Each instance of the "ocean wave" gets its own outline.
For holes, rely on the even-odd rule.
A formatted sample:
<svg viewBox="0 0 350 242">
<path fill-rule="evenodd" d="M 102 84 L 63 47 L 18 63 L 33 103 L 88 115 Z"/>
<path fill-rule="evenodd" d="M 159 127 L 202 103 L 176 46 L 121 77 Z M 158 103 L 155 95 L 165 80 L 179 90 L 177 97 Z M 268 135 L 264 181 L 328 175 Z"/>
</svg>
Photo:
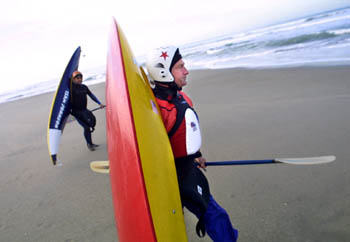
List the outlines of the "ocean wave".
<svg viewBox="0 0 350 242">
<path fill-rule="evenodd" d="M 274 41 L 269 42 L 267 45 L 268 46 L 274 47 L 283 46 L 293 45 L 303 43 L 321 40 L 332 38 L 336 37 L 337 35 L 333 33 L 325 32 L 321 32 L 319 33 L 305 34 L 303 35 L 287 39 L 285 39 Z"/>
<path fill-rule="evenodd" d="M 327 31 L 332 34 L 339 35 L 350 34 L 350 28 L 344 28 L 340 29 L 333 30 Z"/>
<path fill-rule="evenodd" d="M 222 49 L 209 49 L 209 51 L 208 49 L 206 53 L 209 55 L 212 55 L 220 53 L 220 52 L 224 50 Z"/>
<path fill-rule="evenodd" d="M 294 46 L 290 48 L 287 47 L 287 48 L 276 49 L 274 52 L 275 53 L 283 52 L 294 51 L 304 48 L 305 45 L 298 45 Z"/>
<path fill-rule="evenodd" d="M 329 45 L 325 47 L 328 49 L 345 49 L 350 50 L 350 41 L 348 42 L 337 43 L 333 45 Z"/>
<path fill-rule="evenodd" d="M 344 9 L 340 9 L 324 13 L 319 14 L 317 15 L 311 16 L 305 19 L 305 22 L 308 22 L 320 19 L 324 19 L 325 18 L 334 16 L 339 15 L 343 15 L 345 12 L 345 16 L 348 9 L 349 8 L 342 8 Z"/>
<path fill-rule="evenodd" d="M 267 27 L 262 29 L 257 32 L 261 35 L 270 35 L 274 34 L 276 35 L 282 33 L 287 33 L 301 31 L 315 28 L 319 28 L 322 26 L 326 26 L 334 24 L 337 24 L 341 22 L 344 23 L 348 23 L 350 20 L 350 16 L 349 14 L 345 14 L 341 16 L 336 16 L 332 15 L 328 14 L 330 15 L 324 15 L 328 17 L 324 18 L 316 18 L 312 21 L 305 22 L 305 20 L 297 20 L 289 22 L 283 24 L 279 24 L 274 26 Z"/>
</svg>

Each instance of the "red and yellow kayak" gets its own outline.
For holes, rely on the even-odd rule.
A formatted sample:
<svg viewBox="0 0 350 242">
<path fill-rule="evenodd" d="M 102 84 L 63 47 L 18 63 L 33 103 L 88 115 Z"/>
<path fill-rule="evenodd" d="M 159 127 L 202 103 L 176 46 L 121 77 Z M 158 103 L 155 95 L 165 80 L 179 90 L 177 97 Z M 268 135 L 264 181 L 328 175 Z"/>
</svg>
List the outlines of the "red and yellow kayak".
<svg viewBox="0 0 350 242">
<path fill-rule="evenodd" d="M 179 192 L 173 155 L 166 131 L 163 125 L 160 112 L 146 76 L 134 57 L 126 39 L 120 27 L 114 19 L 110 35 L 107 61 L 106 92 L 106 113 L 108 152 L 111 184 L 118 237 L 121 242 L 154 241 L 175 242 L 187 241 L 187 237 Z"/>
</svg>

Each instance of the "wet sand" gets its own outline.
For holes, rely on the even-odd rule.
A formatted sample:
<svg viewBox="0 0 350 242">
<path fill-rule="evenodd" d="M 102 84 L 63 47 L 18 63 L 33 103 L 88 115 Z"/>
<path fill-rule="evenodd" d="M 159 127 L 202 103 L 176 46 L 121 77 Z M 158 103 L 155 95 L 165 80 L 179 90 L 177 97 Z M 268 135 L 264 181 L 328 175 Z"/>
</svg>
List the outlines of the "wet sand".
<svg viewBox="0 0 350 242">
<path fill-rule="evenodd" d="M 239 231 L 239 241 L 299 242 L 304 241 L 350 241 L 350 151 L 349 147 L 350 135 L 350 67 L 330 67 L 308 67 L 277 69 L 236 69 L 191 71 L 185 90 L 193 100 L 200 118 L 203 137 L 202 153 L 208 161 L 223 160 L 258 159 L 336 155 L 337 159 L 334 163 L 314 166 L 270 165 L 211 167 L 206 172 L 214 197 L 228 212 L 234 225 Z M 0 241 L 118 241 L 115 226 L 109 179 L 108 175 L 93 173 L 89 167 L 90 160 L 107 160 L 105 121 L 105 110 L 95 111 L 98 122 L 93 137 L 94 142 L 100 144 L 98 150 L 91 152 L 87 149 L 83 136 L 83 130 L 76 121 L 66 125 L 58 157 L 63 163 L 63 167 L 52 167 L 47 149 L 46 134 L 47 124 L 53 93 L 49 93 L 0 105 L 1 140 L 0 159 Z M 199 240 L 194 232 L 196 219 L 185 210 L 185 218 L 190 241 L 212 241 L 207 237 Z M 104 84 L 89 87 L 104 103 Z M 97 105 L 89 100 L 89 107 L 93 109 Z"/>
</svg>

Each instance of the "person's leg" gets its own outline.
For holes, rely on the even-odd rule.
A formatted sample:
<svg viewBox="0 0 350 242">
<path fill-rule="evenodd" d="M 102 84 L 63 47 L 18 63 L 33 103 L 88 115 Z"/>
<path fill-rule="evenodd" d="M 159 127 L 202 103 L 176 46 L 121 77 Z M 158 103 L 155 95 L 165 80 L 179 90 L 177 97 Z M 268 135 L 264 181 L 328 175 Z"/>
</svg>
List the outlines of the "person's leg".
<svg viewBox="0 0 350 242">
<path fill-rule="evenodd" d="M 233 242 L 237 241 L 238 236 L 238 232 L 231 224 L 229 216 L 225 210 L 218 204 L 210 194 L 210 199 L 208 205 L 208 207 L 204 215 L 204 219 L 205 227 L 206 231 L 210 237 L 214 242 Z M 183 206 L 187 208 L 191 212 L 196 215 L 198 219 L 202 217 L 202 214 L 199 208 L 190 204 L 183 202 Z"/>
<path fill-rule="evenodd" d="M 83 127 L 84 131 L 84 136 L 88 146 L 88 148 L 90 144 L 91 148 L 93 146 L 91 134 L 90 127 L 89 127 L 80 120 L 77 117 L 76 119 L 81 126 Z"/>
<path fill-rule="evenodd" d="M 237 241 L 238 236 L 238 232 L 232 225 L 229 216 L 225 210 L 216 202 L 211 195 L 210 198 L 207 210 L 204 216 L 206 231 L 213 241 L 228 242 L 232 242 Z"/>
</svg>

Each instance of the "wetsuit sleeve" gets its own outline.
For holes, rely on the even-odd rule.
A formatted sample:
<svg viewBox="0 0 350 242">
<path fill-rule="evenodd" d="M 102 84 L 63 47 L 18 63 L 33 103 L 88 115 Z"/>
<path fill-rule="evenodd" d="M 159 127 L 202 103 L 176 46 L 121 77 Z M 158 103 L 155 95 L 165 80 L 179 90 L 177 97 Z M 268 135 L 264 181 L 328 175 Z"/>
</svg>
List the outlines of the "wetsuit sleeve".
<svg viewBox="0 0 350 242">
<path fill-rule="evenodd" d="M 100 105 L 101 103 L 98 99 L 89 89 L 88 87 L 87 89 L 87 93 L 92 100 L 96 102 L 96 103 Z"/>
</svg>

